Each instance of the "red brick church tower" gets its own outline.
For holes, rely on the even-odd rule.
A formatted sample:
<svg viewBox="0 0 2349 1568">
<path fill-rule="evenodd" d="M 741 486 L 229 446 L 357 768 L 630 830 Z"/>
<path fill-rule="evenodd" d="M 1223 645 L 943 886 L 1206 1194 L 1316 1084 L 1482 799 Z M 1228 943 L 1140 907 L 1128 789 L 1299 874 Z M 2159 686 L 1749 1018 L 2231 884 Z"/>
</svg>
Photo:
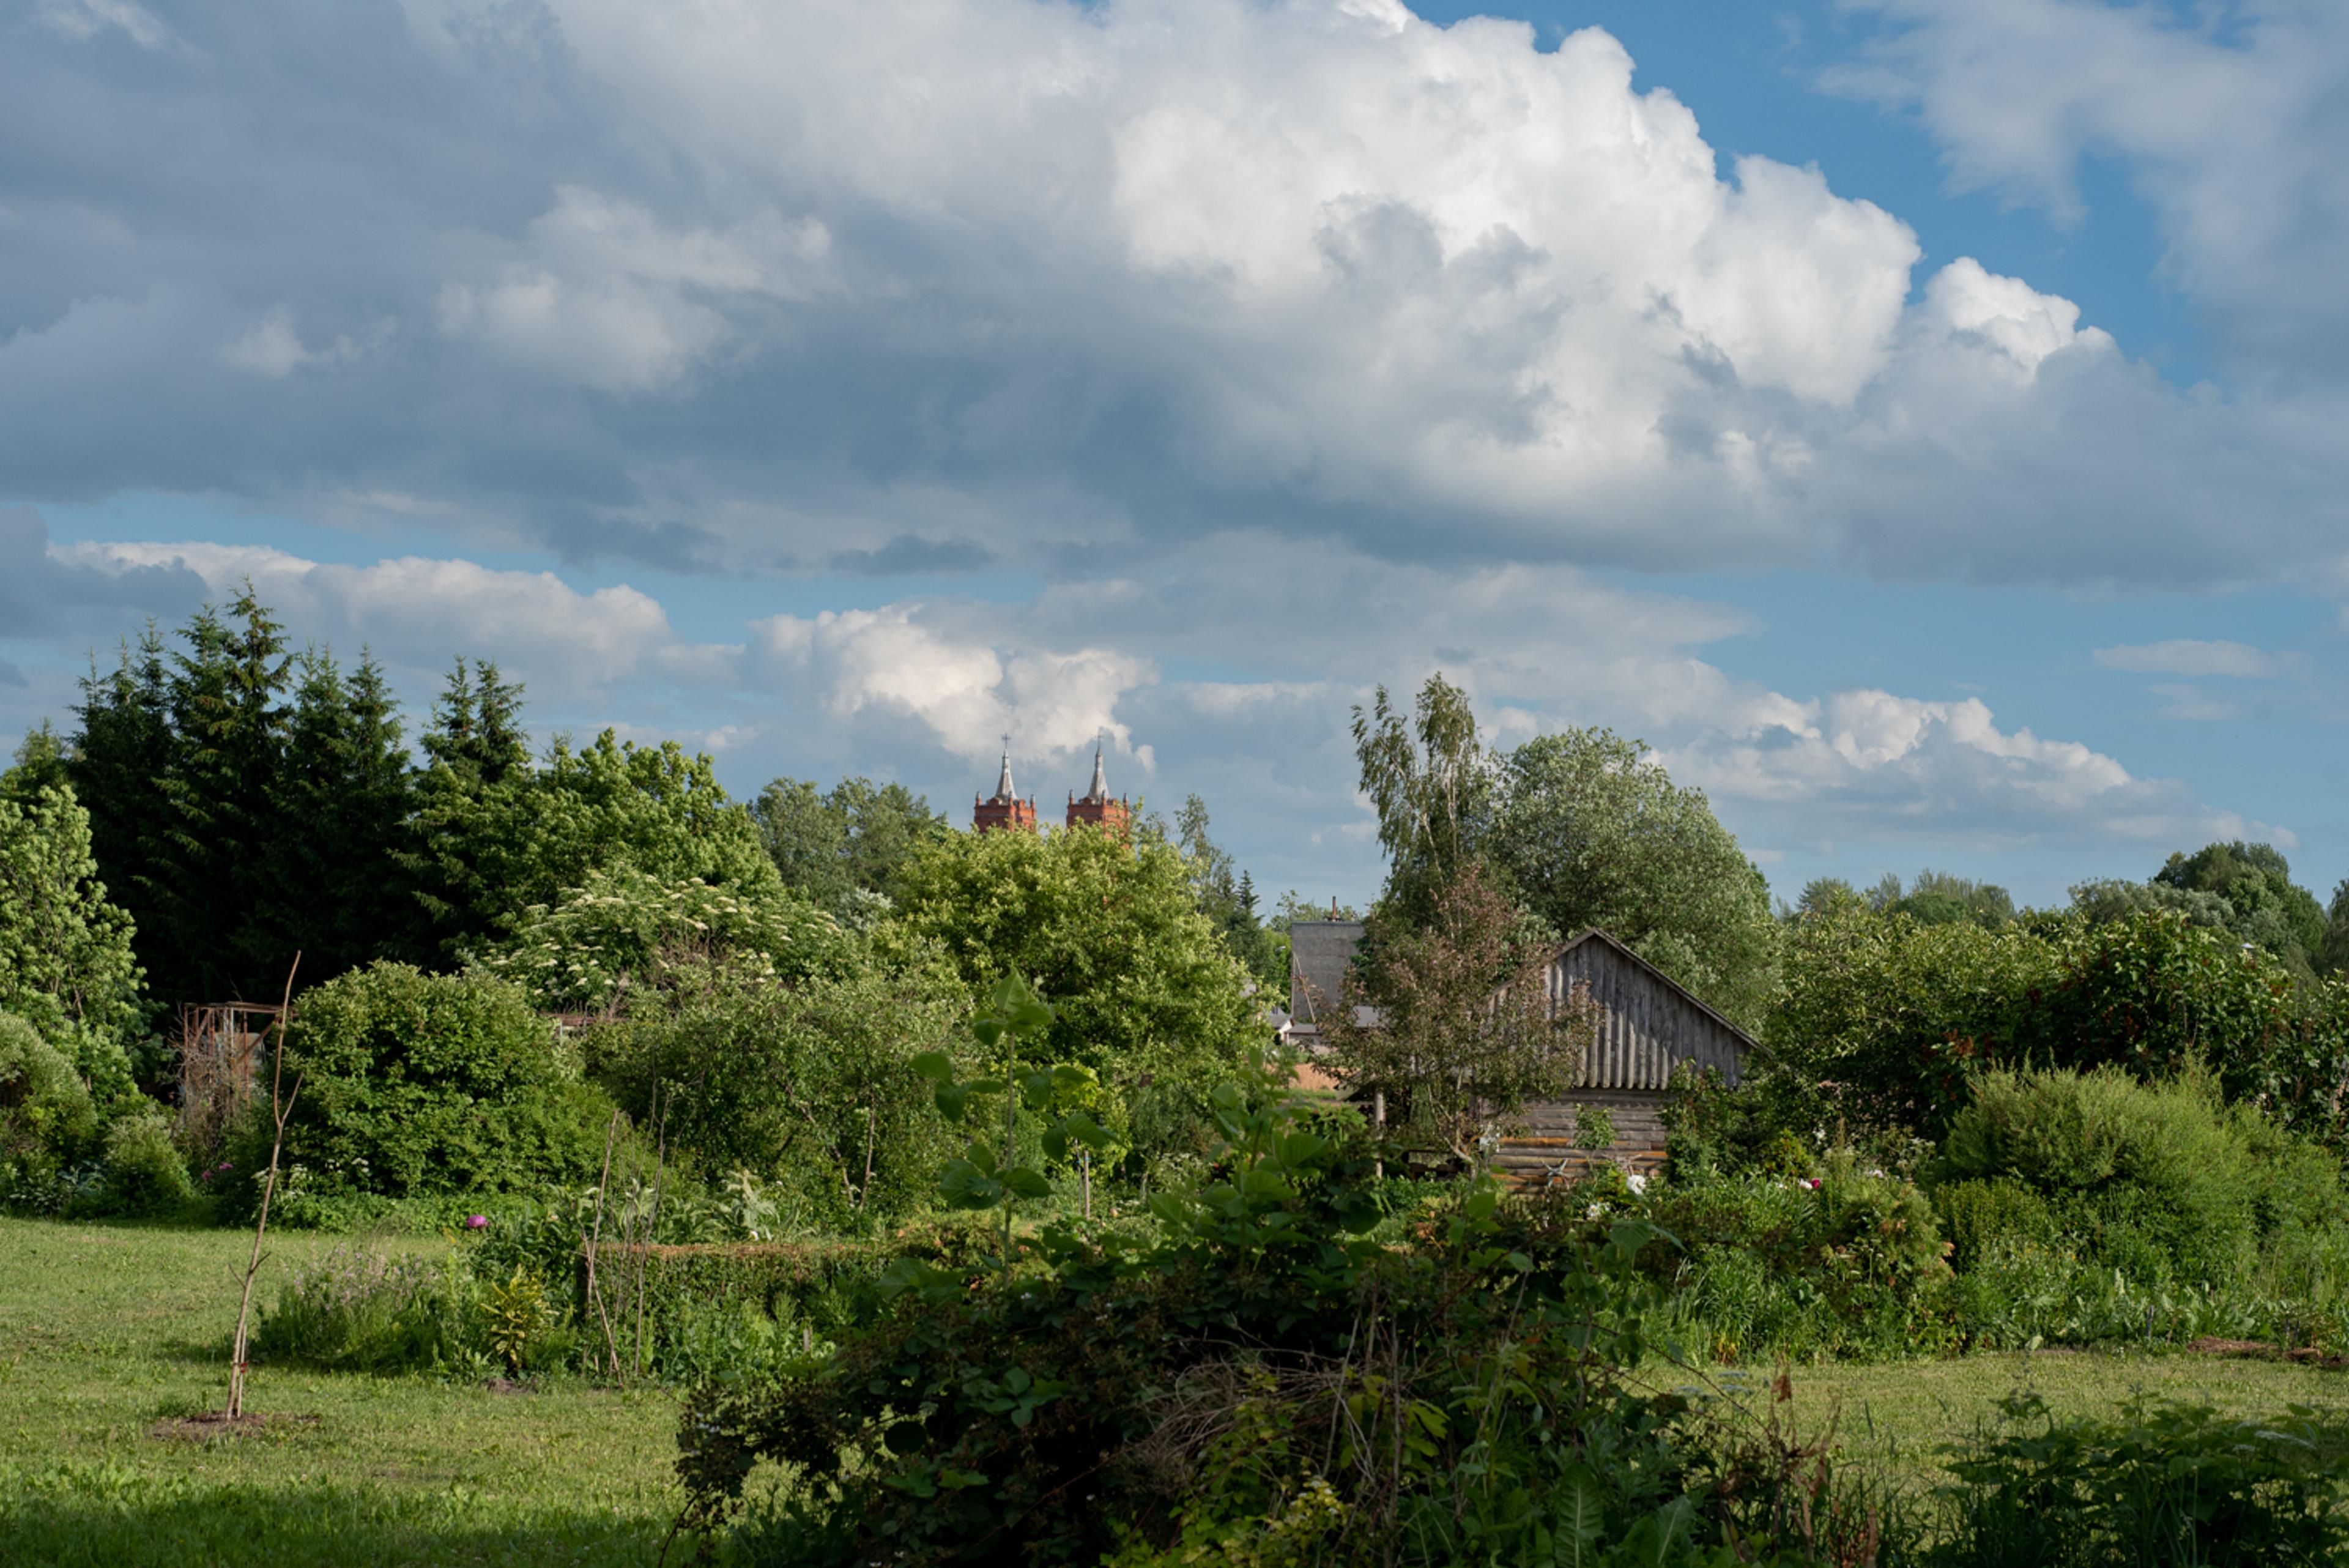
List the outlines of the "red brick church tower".
<svg viewBox="0 0 2349 1568">
<path fill-rule="evenodd" d="M 1107 791 L 1102 747 L 1098 741 L 1092 782 L 1087 794 L 1081 797 L 1071 795 L 1067 807 L 1066 827 L 1073 828 L 1081 824 L 1094 825 L 1121 834 L 1129 826 L 1131 813 L 1129 804 L 1123 798 L 1112 799 Z"/>
<path fill-rule="evenodd" d="M 1024 801 L 1019 798 L 1014 788 L 1008 751 L 1009 739 L 1007 735 L 998 789 L 993 797 L 984 800 L 974 799 L 973 830 L 977 832 L 999 830 L 1035 831 L 1038 825 L 1038 812 L 1032 797 Z"/>
</svg>

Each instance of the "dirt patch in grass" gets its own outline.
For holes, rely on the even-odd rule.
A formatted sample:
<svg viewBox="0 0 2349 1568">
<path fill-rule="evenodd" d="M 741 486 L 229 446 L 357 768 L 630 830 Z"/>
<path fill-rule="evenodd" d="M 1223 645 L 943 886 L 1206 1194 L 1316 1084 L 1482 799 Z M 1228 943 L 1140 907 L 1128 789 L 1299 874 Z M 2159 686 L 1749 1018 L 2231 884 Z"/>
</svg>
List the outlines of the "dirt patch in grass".
<svg viewBox="0 0 2349 1568">
<path fill-rule="evenodd" d="M 233 1417 L 223 1412 L 207 1412 L 171 1417 L 157 1422 L 150 1430 L 150 1436 L 162 1440 L 205 1441 L 295 1431 L 320 1426 L 320 1416 L 274 1412 L 264 1413 L 248 1412 Z"/>
</svg>

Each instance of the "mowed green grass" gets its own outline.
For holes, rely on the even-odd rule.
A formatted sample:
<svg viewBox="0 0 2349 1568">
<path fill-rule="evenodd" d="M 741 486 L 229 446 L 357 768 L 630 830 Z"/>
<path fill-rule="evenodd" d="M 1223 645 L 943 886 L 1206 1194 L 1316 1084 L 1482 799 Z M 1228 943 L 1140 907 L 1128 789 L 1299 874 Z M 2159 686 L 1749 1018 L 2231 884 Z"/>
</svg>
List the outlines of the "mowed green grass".
<svg viewBox="0 0 2349 1568">
<path fill-rule="evenodd" d="M 516 1395 L 419 1378 L 384 1378 L 260 1366 L 250 1376 L 248 1410 L 316 1419 L 254 1435 L 192 1440 L 152 1436 L 160 1420 L 222 1407 L 240 1275 L 251 1239 L 233 1232 L 0 1219 L 0 1563 L 132 1565 L 434 1563 L 625 1563 L 654 1562 L 682 1498 L 673 1481 L 677 1404 L 662 1391 L 611 1393 L 574 1385 Z M 289 1266 L 334 1244 L 322 1237 L 272 1236 L 256 1297 L 272 1300 Z"/>
<path fill-rule="evenodd" d="M 1931 1483 L 1946 1479 L 1938 1449 L 1996 1426 L 2002 1402 L 2013 1392 L 2034 1392 L 2056 1416 L 2116 1413 L 2138 1394 L 2211 1408 L 2225 1419 L 2272 1421 L 2296 1406 L 2310 1410 L 2323 1445 L 2349 1467 L 2349 1371 L 2178 1352 L 2123 1353 L 2054 1351 L 2032 1355 L 1980 1355 L 1961 1359 L 1795 1366 L 1786 1372 L 1794 1399 L 1779 1411 L 1806 1438 L 1831 1428 L 1846 1454 L 1879 1462 L 1906 1480 Z M 1775 1374 L 1757 1369 L 1720 1374 L 1754 1410 L 1775 1403 L 1767 1386 Z"/>
</svg>

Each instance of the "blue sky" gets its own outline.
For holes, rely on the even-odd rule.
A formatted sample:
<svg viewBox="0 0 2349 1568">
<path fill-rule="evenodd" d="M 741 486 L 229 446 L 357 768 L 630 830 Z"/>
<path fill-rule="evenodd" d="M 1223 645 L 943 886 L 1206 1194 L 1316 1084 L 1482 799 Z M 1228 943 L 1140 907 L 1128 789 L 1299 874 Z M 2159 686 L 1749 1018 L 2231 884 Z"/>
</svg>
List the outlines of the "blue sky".
<svg viewBox="0 0 2349 1568">
<path fill-rule="evenodd" d="M 2221 836 L 2272 838 L 2322 896 L 2349 871 L 2349 761 L 2342 748 L 2349 571 L 2348 356 L 2349 13 L 2313 0 L 2170 7 L 2063 0 L 1868 0 L 1766 7 L 1695 0 L 1407 9 L 1391 0 L 811 0 L 655 13 L 616 0 L 208 6 L 109 0 L 0 0 L 0 734 L 65 713 L 89 651 L 254 579 L 299 637 L 376 649 L 419 711 L 454 652 L 494 656 L 526 681 L 540 728 L 683 738 L 746 793 L 773 775 L 899 777 L 958 814 L 1009 731 L 1022 784 L 1056 798 L 1107 732 L 1112 781 L 1166 808 L 1195 790 L 1258 887 L 1364 899 L 1380 871 L 1343 733 L 1351 703 L 1441 668 L 1470 685 L 1501 743 L 1570 724 L 1612 724 L 1703 788 L 1778 887 L 1935 867 L 1997 878 L 2033 902 Z"/>
</svg>

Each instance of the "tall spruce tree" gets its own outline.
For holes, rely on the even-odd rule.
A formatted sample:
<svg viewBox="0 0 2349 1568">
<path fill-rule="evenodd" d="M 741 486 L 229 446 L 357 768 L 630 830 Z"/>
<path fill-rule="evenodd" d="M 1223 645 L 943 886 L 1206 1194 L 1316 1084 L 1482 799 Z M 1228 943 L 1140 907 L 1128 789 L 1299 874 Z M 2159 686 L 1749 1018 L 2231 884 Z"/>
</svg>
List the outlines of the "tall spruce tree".
<svg viewBox="0 0 2349 1568">
<path fill-rule="evenodd" d="M 158 859 L 165 836 L 167 809 L 161 785 L 173 754 L 166 644 L 151 621 L 135 646 L 123 644 L 116 669 L 102 675 L 94 660 L 81 684 L 82 701 L 74 711 L 79 727 L 67 743 L 67 780 L 89 817 L 93 858 L 111 900 L 129 916 L 139 935 L 138 947 L 151 973 L 160 932 Z"/>
<path fill-rule="evenodd" d="M 180 634 L 188 647 L 174 657 L 168 689 L 172 746 L 162 781 L 161 839 L 152 858 L 157 928 L 141 953 L 158 998 L 167 1003 L 263 996 L 272 993 L 291 955 L 265 922 L 271 898 L 269 848 L 281 832 L 275 806 L 287 712 L 284 703 L 290 664 L 282 630 L 247 584 L 223 616 L 207 605 Z"/>
<path fill-rule="evenodd" d="M 530 757 L 521 722 L 523 685 L 503 680 L 494 661 L 475 660 L 470 669 L 461 656 L 457 660 L 420 742 L 429 763 L 414 784 L 414 816 L 400 863 L 419 913 L 413 938 L 416 961 L 430 964 L 458 960 L 492 935 L 496 916 L 505 906 L 492 884 L 499 846 L 493 840 L 517 826 L 516 799 L 531 781 Z"/>
<path fill-rule="evenodd" d="M 295 661 L 300 676 L 287 725 L 283 762 L 276 775 L 275 815 L 281 829 L 270 846 L 270 889 L 261 922 L 277 947 L 304 952 L 304 976 L 322 981 L 379 957 L 406 957 L 413 950 L 419 913 L 409 888 L 407 867 L 395 857 L 406 846 L 413 789 L 396 703 L 371 656 L 347 680 L 331 651 L 312 649 Z"/>
</svg>

